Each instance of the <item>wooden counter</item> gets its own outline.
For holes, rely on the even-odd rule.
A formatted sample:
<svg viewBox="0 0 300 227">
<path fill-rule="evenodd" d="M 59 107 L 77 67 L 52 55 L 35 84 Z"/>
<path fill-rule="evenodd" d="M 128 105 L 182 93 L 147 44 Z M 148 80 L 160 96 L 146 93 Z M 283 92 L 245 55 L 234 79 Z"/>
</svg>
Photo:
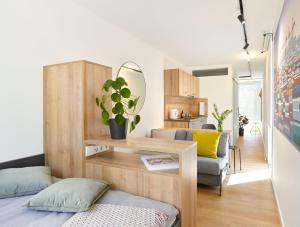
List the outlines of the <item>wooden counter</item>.
<svg viewBox="0 0 300 227">
<path fill-rule="evenodd" d="M 112 149 L 87 158 L 85 160 L 85 165 L 86 169 L 85 173 L 86 177 L 102 179 L 112 183 L 112 188 L 125 191 L 134 194 L 172 204 L 180 211 L 181 226 L 186 227 L 192 227 L 196 226 L 197 181 L 197 164 L 196 143 L 189 141 L 179 141 L 163 139 L 143 138 L 129 138 L 125 140 L 113 140 L 108 137 L 102 137 L 94 140 L 86 140 L 84 144 L 92 144 L 105 145 L 111 147 Z M 140 158 L 140 154 L 134 151 L 142 151 L 166 153 L 178 156 L 179 160 L 179 170 L 154 171 L 148 171 L 144 165 Z M 117 148 L 126 149 L 126 151 L 115 151 Z"/>
</svg>

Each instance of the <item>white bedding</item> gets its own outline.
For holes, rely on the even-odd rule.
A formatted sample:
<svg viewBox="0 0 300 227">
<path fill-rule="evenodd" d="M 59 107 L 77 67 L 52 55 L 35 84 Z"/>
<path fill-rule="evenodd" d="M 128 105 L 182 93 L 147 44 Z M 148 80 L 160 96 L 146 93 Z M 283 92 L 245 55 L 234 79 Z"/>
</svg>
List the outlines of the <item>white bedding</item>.
<svg viewBox="0 0 300 227">
<path fill-rule="evenodd" d="M 23 204 L 32 196 L 24 196 L 20 197 L 5 199 L 0 199 L 0 226 L 3 227 L 59 227 L 66 221 L 73 216 L 73 213 L 46 212 L 30 210 L 29 208 L 23 207 Z M 135 196 L 131 194 L 119 191 L 114 191 L 110 190 L 96 203 L 107 204 L 115 204 L 120 205 L 140 207 L 147 208 L 155 208 L 161 211 L 166 213 L 170 217 L 167 221 L 167 227 L 171 226 L 175 220 L 178 213 L 177 209 L 172 206 L 168 204 L 141 197 Z"/>
</svg>

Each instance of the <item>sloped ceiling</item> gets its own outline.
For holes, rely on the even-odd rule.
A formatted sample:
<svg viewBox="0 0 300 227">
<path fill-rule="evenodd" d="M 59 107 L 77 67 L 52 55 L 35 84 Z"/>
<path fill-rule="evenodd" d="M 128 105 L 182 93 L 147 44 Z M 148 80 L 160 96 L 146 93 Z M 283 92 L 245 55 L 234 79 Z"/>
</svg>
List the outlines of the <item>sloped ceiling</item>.
<svg viewBox="0 0 300 227">
<path fill-rule="evenodd" d="M 244 40 L 241 23 L 236 19 L 239 14 L 239 4 L 238 0 L 73 0 L 82 6 L 87 8 L 103 19 L 117 26 L 165 53 L 165 54 L 187 66 L 199 66 L 212 65 L 233 64 L 235 70 L 238 76 L 241 76 L 249 74 L 245 51 L 241 50 L 244 45 Z M 263 75 L 264 62 L 264 55 L 260 53 L 262 45 L 262 34 L 266 31 L 272 31 L 276 20 L 279 14 L 281 5 L 283 0 L 244 0 L 244 11 L 248 36 L 253 76 L 260 77 Z"/>
</svg>

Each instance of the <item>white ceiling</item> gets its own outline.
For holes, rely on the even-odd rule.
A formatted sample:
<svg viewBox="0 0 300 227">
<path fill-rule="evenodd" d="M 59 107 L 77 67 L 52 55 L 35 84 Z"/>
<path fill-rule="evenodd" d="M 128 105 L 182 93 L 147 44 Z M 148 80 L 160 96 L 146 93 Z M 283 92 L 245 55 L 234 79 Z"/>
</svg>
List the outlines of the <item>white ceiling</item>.
<svg viewBox="0 0 300 227">
<path fill-rule="evenodd" d="M 98 16 L 143 40 L 172 58 L 187 66 L 197 66 L 214 65 L 233 64 L 237 75 L 247 75 L 249 74 L 245 52 L 241 50 L 244 45 L 242 26 L 237 19 L 239 12 L 239 0 L 74 0 L 74 1 L 91 10 Z M 248 38 L 253 76 L 261 77 L 264 65 L 264 57 L 260 52 L 262 45 L 262 34 L 266 31 L 272 31 L 280 10 L 281 5 L 283 0 L 244 0 L 244 9 Z"/>
</svg>

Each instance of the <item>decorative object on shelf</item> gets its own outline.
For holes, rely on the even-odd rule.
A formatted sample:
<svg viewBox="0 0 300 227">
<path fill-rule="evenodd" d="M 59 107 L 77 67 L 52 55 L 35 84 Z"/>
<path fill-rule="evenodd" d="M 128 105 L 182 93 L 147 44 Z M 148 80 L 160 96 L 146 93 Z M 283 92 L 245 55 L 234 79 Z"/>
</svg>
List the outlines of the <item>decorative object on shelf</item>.
<svg viewBox="0 0 300 227">
<path fill-rule="evenodd" d="M 223 132 L 223 125 L 224 121 L 227 117 L 228 115 L 232 113 L 232 110 L 226 110 L 220 114 L 219 113 L 218 109 L 216 105 L 217 104 L 213 104 L 215 112 L 212 113 L 213 117 L 218 121 L 218 130 L 219 132 Z"/>
<path fill-rule="evenodd" d="M 192 116 L 191 115 L 189 112 L 182 112 L 182 113 L 181 117 L 185 119 L 186 120 L 191 119 Z"/>
<path fill-rule="evenodd" d="M 172 119 L 177 119 L 178 117 L 178 110 L 176 109 L 170 109 L 169 112 L 169 118 Z"/>
<path fill-rule="evenodd" d="M 140 97 L 132 95 L 132 91 L 128 88 L 128 84 L 123 77 L 117 77 L 116 80 L 107 80 L 104 84 L 102 89 L 109 94 L 110 87 L 112 89 L 112 93 L 110 97 L 113 103 L 114 103 L 111 110 L 115 117 L 116 118 L 110 118 L 109 112 L 106 107 L 107 100 L 108 96 L 104 94 L 101 99 L 97 96 L 96 101 L 97 106 L 101 108 L 102 114 L 102 120 L 105 125 L 109 125 L 110 129 L 111 139 L 125 139 L 127 134 L 128 120 L 130 114 L 134 112 L 137 106 Z M 136 114 L 137 115 L 133 115 L 133 120 L 130 121 L 130 132 L 132 132 L 140 121 L 140 115 Z"/>
<path fill-rule="evenodd" d="M 241 115 L 239 117 L 239 136 L 244 136 L 244 126 L 248 124 L 249 123 L 249 119 L 244 115 L 245 116 Z"/>
</svg>

